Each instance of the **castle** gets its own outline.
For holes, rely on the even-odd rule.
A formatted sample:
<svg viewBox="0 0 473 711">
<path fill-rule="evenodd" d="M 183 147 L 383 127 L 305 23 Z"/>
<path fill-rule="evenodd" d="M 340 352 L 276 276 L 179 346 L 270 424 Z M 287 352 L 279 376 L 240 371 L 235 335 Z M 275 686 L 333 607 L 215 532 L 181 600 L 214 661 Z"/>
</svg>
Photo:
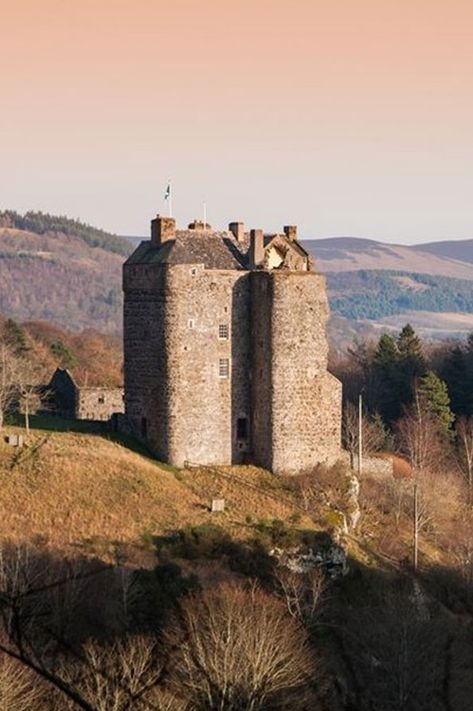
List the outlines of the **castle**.
<svg viewBox="0 0 473 711">
<path fill-rule="evenodd" d="M 325 330 L 328 310 L 324 276 L 316 272 L 314 262 L 298 240 L 295 226 L 286 226 L 282 234 L 265 234 L 259 228 L 246 233 L 243 223 L 231 222 L 228 231 L 216 231 L 196 220 L 185 230 L 177 230 L 174 218 L 157 216 L 151 223 L 151 240 L 142 242 L 124 265 L 124 296 L 125 410 L 129 426 L 161 459 L 178 466 L 190 464 L 218 465 L 251 462 L 280 474 L 294 474 L 314 466 L 319 461 L 334 461 L 340 455 L 341 385 L 327 370 L 328 349 Z"/>
</svg>

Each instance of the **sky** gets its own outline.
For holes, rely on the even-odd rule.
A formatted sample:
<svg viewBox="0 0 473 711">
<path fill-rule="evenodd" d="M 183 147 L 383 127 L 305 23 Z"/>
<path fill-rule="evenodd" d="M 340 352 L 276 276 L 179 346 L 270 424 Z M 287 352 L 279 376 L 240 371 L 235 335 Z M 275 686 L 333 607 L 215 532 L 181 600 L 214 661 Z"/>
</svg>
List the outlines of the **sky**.
<svg viewBox="0 0 473 711">
<path fill-rule="evenodd" d="M 359 236 L 407 244 L 432 240 L 473 238 L 472 180 L 473 164 L 473 3 L 469 0 L 89 0 L 0 0 L 0 209 L 35 209 L 68 215 L 121 234 L 146 235 L 153 215 L 168 211 L 163 197 L 168 179 L 172 180 L 174 214 L 180 226 L 201 215 L 206 201 L 208 221 L 220 229 L 236 219 L 252 227 L 276 230 L 287 224 L 297 224 L 302 237 Z"/>
</svg>

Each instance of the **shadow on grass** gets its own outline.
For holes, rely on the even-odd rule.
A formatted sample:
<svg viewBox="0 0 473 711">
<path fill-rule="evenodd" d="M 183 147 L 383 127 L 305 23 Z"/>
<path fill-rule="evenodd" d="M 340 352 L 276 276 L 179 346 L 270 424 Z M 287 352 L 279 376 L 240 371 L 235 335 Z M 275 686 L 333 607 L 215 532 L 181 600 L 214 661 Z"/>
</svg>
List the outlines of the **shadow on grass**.
<svg viewBox="0 0 473 711">
<path fill-rule="evenodd" d="M 30 426 L 31 430 L 51 432 L 76 433 L 98 436 L 109 441 L 114 442 L 146 458 L 164 470 L 174 473 L 179 472 L 178 468 L 158 460 L 144 444 L 131 436 L 112 431 L 110 423 L 101 421 L 66 419 L 59 416 L 47 414 L 30 415 Z M 8 416 L 8 424 L 20 427 L 25 427 L 25 419 L 23 415 L 16 413 Z"/>
</svg>

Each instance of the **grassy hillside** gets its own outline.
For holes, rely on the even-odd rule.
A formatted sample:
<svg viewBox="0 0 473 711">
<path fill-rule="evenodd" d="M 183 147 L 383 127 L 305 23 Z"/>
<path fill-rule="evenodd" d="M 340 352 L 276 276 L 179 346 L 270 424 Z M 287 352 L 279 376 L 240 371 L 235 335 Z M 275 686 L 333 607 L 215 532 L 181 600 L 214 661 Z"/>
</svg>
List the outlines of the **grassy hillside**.
<svg viewBox="0 0 473 711">
<path fill-rule="evenodd" d="M 88 424 L 36 416 L 33 420 L 34 431 L 27 448 L 18 452 L 0 441 L 0 537 L 16 540 L 39 540 L 51 547 L 65 550 L 79 547 L 94 554 L 107 557 L 117 545 L 129 545 L 138 549 L 148 548 L 152 538 L 186 526 L 216 522 L 236 535 L 246 537 L 252 533 L 251 522 L 273 518 L 287 520 L 298 510 L 293 494 L 283 489 L 281 481 L 264 471 L 251 466 L 216 470 L 195 468 L 179 471 L 156 462 L 132 442 L 122 443 L 115 441 L 98 424 L 92 433 Z M 224 496 L 227 502 L 226 513 L 216 515 L 209 512 L 211 496 Z M 301 526 L 317 528 L 309 517 L 299 516 Z M 16 427 L 8 427 L 9 432 L 22 431 Z"/>
<path fill-rule="evenodd" d="M 419 246 L 424 252 L 428 252 L 433 255 L 465 262 L 473 262 L 473 240 L 452 240 L 437 242 L 423 244 Z"/>
</svg>

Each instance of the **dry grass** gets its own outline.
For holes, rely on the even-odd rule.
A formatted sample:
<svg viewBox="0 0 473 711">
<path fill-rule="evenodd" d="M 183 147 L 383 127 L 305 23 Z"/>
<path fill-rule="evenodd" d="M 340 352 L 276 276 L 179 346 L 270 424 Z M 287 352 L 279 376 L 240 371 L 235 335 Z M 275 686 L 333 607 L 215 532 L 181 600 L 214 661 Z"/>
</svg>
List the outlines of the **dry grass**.
<svg viewBox="0 0 473 711">
<path fill-rule="evenodd" d="M 151 537 L 190 524 L 215 523 L 244 535 L 250 519 L 271 518 L 287 519 L 296 510 L 290 502 L 290 494 L 281 490 L 281 486 L 272 475 L 254 467 L 237 467 L 222 469 L 222 473 L 234 473 L 241 481 L 218 477 L 212 470 L 200 469 L 178 472 L 168 471 L 155 462 L 103 437 L 93 435 L 34 431 L 26 449 L 17 450 L 6 445 L 2 436 L 0 446 L 0 539 L 37 541 L 62 550 L 81 547 L 105 558 L 112 556 L 115 546 L 140 545 Z M 228 507 L 224 514 L 211 514 L 209 510 L 210 498 L 217 494 L 224 495 Z M 280 501 L 264 493 L 278 491 L 288 502 Z M 313 526 L 308 518 L 300 525 Z M 262 489 L 250 488 L 247 484 L 254 484 Z M 8 431 L 20 431 L 10 427 Z"/>
</svg>

